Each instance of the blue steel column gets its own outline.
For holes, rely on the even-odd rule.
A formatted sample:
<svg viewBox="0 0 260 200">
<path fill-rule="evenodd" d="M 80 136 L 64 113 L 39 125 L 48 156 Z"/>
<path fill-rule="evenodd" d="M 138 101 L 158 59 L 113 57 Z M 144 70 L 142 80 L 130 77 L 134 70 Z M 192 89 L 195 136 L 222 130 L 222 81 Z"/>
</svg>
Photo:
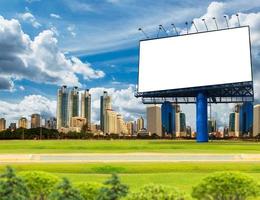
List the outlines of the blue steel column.
<svg viewBox="0 0 260 200">
<path fill-rule="evenodd" d="M 196 139 L 197 137 L 197 142 L 208 142 L 208 123 L 207 100 L 207 96 L 203 93 L 198 93 L 196 100 L 196 122 L 197 134 Z"/>
</svg>

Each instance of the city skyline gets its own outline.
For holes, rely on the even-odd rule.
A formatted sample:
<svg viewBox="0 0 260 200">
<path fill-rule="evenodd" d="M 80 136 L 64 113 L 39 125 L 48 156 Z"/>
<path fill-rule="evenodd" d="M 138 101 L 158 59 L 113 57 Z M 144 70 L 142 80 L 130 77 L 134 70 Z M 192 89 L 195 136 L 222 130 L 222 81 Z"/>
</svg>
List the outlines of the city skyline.
<svg viewBox="0 0 260 200">
<path fill-rule="evenodd" d="M 10 72 L 3 67 L 0 85 L 0 113 L 9 123 L 23 116 L 28 117 L 33 113 L 38 113 L 47 118 L 51 117 L 56 115 L 56 91 L 61 85 L 65 84 L 72 88 L 75 84 L 80 89 L 89 88 L 92 95 L 92 120 L 99 123 L 99 97 L 105 89 L 113 96 L 115 108 L 128 120 L 133 120 L 145 115 L 146 107 L 141 104 L 141 100 L 134 97 L 137 73 L 138 59 L 138 41 L 144 37 L 137 29 L 141 26 L 150 37 L 157 34 L 158 25 L 162 23 L 171 34 L 170 24 L 174 22 L 181 33 L 186 30 L 184 21 L 189 21 L 189 28 L 192 33 L 195 29 L 190 25 L 191 20 L 206 18 L 209 28 L 214 25 L 211 19 L 213 15 L 218 19 L 219 26 L 226 26 L 222 15 L 227 14 L 230 27 L 237 24 L 235 13 L 240 12 L 241 25 L 251 25 L 252 51 L 255 83 L 256 103 L 259 103 L 259 65 L 257 61 L 259 45 L 259 27 L 260 10 L 257 1 L 225 1 L 219 2 L 207 1 L 200 2 L 186 0 L 181 4 L 176 1 L 166 1 L 161 5 L 155 2 L 143 1 L 112 1 L 106 0 L 98 5 L 92 1 L 85 1 L 77 0 L 75 4 L 64 0 L 57 2 L 18 0 L 10 2 L 0 2 L 0 8 L 1 18 L 0 22 L 2 27 L 6 27 L 1 34 L 7 34 L 9 30 L 14 30 L 14 37 L 24 49 L 32 45 L 46 53 L 51 53 L 52 57 L 45 57 L 38 51 L 34 50 L 29 60 L 24 59 L 28 65 L 27 69 L 22 64 L 16 69 L 17 63 L 10 62 Z M 223 127 L 228 124 L 229 113 L 234 105 L 213 106 L 213 117 L 219 121 L 219 126 Z M 195 109 L 190 106 L 183 106 L 182 109 L 186 116 L 187 125 L 194 127 L 195 123 Z M 21 61 L 16 55 L 17 51 L 8 38 L 0 41 L 0 46 L 8 44 L 13 48 L 14 56 L 13 60 Z M 146 4 L 149 4 L 149 8 L 156 13 L 152 18 L 144 9 Z M 204 23 L 197 24 L 199 30 L 204 30 Z M 39 72 L 39 63 L 43 64 L 43 70 Z M 185 14 L 179 15 L 183 10 L 190 11 Z M 107 31 L 107 37 L 103 37 L 103 30 Z M 21 55 L 27 55 L 28 51 L 23 51 Z M 59 59 L 63 65 L 54 62 Z M 135 9 L 136 16 L 131 15 Z M 165 36 L 162 31 L 159 36 Z M 98 7 L 102 12 L 98 13 Z M 125 13 L 118 17 L 119 13 Z M 129 6 L 133 4 L 137 6 Z"/>
</svg>

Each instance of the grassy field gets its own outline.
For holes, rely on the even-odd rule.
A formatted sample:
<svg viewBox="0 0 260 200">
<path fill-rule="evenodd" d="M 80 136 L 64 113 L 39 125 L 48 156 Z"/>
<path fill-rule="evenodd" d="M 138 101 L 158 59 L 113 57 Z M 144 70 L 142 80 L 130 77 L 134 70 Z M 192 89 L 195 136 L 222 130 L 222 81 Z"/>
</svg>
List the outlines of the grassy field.
<svg viewBox="0 0 260 200">
<path fill-rule="evenodd" d="M 220 171 L 240 171 L 248 174 L 259 180 L 260 178 L 260 163 L 187 163 L 112 163 L 91 163 L 87 164 L 81 163 L 74 163 L 70 164 L 66 163 L 60 163 L 58 164 L 17 164 L 11 165 L 17 172 L 37 170 L 49 172 L 55 174 L 60 177 L 68 177 L 73 183 L 80 182 L 99 182 L 101 183 L 109 177 L 111 173 L 118 173 L 123 182 L 127 184 L 134 190 L 147 183 L 154 183 L 167 185 L 175 187 L 189 193 L 191 190 L 193 185 L 198 183 L 202 178 L 213 172 Z M 5 165 L 1 164 L 0 168 L 1 173 L 4 169 Z"/>
<path fill-rule="evenodd" d="M 12 140 L 14 141 L 0 140 L 0 153 L 117 153 L 140 152 L 150 152 L 173 153 L 260 153 L 260 143 L 254 142 L 230 141 L 215 141 L 207 143 L 197 143 L 194 141 L 158 140 L 89 140 L 47 140 L 43 141 L 25 140 Z"/>
</svg>

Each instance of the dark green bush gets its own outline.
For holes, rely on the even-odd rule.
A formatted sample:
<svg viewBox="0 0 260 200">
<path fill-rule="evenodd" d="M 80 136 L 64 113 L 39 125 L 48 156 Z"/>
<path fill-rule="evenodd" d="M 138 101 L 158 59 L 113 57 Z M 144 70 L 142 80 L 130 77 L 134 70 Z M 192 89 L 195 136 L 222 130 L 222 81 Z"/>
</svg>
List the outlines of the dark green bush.
<svg viewBox="0 0 260 200">
<path fill-rule="evenodd" d="M 117 200 L 121 198 L 126 196 L 128 192 L 128 186 L 121 183 L 120 179 L 119 178 L 116 174 L 112 174 L 111 178 L 109 178 L 105 183 L 104 181 L 104 186 L 100 189 L 99 193 L 98 200 Z"/>
<path fill-rule="evenodd" d="M 79 190 L 73 188 L 68 179 L 64 178 L 63 177 L 62 181 L 54 190 L 49 196 L 48 200 L 83 200 L 83 198 L 80 194 Z"/>
<path fill-rule="evenodd" d="M 183 200 L 190 199 L 189 197 L 182 193 L 177 190 L 170 187 L 165 186 L 161 185 L 149 184 L 140 188 L 138 191 L 130 193 L 127 197 L 126 200 Z"/>
<path fill-rule="evenodd" d="M 75 184 L 75 189 L 76 187 L 79 191 L 84 200 L 96 200 L 98 198 L 99 192 L 102 186 L 102 184 L 94 183 L 79 183 Z"/>
<path fill-rule="evenodd" d="M 36 171 L 25 171 L 25 172 L 18 173 L 24 181 L 30 192 L 32 199 L 37 200 L 43 200 L 47 199 L 48 196 L 54 189 L 59 180 L 60 179 L 56 176 L 46 172 Z"/>
<path fill-rule="evenodd" d="M 197 199 L 202 200 L 244 200 L 248 199 L 250 197 L 255 197 L 259 196 L 259 192 L 260 187 L 258 183 L 254 179 L 247 175 L 242 173 L 234 172 L 218 172 L 203 179 L 198 185 L 194 187 L 192 192 L 192 196 Z"/>
<path fill-rule="evenodd" d="M 0 175 L 0 200 L 26 200 L 30 199 L 30 195 L 28 189 L 25 184 L 23 180 L 19 177 L 17 177 L 14 171 L 11 167 L 7 167 L 5 173 Z"/>
</svg>

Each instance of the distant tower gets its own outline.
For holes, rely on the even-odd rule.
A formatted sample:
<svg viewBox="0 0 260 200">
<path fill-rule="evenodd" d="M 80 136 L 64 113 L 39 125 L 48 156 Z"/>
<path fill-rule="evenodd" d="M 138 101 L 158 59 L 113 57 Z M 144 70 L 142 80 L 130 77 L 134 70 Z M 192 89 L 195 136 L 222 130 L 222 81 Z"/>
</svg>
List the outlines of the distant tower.
<svg viewBox="0 0 260 200">
<path fill-rule="evenodd" d="M 41 118 L 39 114 L 32 114 L 31 117 L 31 128 L 37 128 L 41 126 Z"/>
<path fill-rule="evenodd" d="M 107 91 L 104 91 L 103 94 L 103 96 L 101 96 L 100 101 L 100 128 L 104 133 L 105 127 L 106 121 L 105 123 L 106 117 L 105 118 L 106 113 L 106 110 L 112 110 L 111 99 L 110 95 L 109 97 Z"/>
<path fill-rule="evenodd" d="M 162 127 L 163 134 L 172 134 L 170 135 L 175 136 L 176 132 L 175 121 L 176 107 L 171 104 L 173 103 L 168 102 L 164 102 L 161 107 Z"/>
<path fill-rule="evenodd" d="M 240 104 L 239 111 L 239 131 L 241 136 L 245 135 L 243 134 L 247 134 L 251 135 L 253 131 L 252 132 L 253 128 L 253 103 L 251 102 L 246 102 L 241 105 Z"/>
<path fill-rule="evenodd" d="M 137 132 L 143 129 L 144 129 L 144 119 L 141 117 L 137 119 Z"/>
<path fill-rule="evenodd" d="M 256 105 L 255 107 L 254 105 L 254 121 L 253 132 L 253 136 L 256 136 L 260 134 L 260 105 Z"/>
<path fill-rule="evenodd" d="M 83 117 L 87 119 L 87 124 L 89 131 L 91 128 L 91 94 L 90 94 L 88 89 L 86 90 L 85 90 L 81 97 L 81 117 Z"/>
<path fill-rule="evenodd" d="M 58 88 L 57 99 L 57 129 L 60 129 L 62 127 L 68 127 L 69 123 L 68 118 L 68 91 L 67 86 L 62 86 L 59 90 Z"/>
<path fill-rule="evenodd" d="M 2 131 L 6 129 L 6 122 L 5 118 L 1 118 L 0 121 L 0 131 Z"/>
<path fill-rule="evenodd" d="M 78 87 L 75 87 L 70 91 L 69 96 L 69 102 L 68 106 L 69 105 L 68 109 L 69 113 L 69 126 L 71 126 L 72 118 L 73 117 L 78 117 L 79 115 L 79 94 Z"/>
<path fill-rule="evenodd" d="M 151 133 L 152 134 L 157 134 L 158 136 L 162 136 L 162 132 L 161 115 L 161 109 L 160 107 L 155 105 L 156 106 L 148 106 L 147 109 L 147 131 Z"/>
<path fill-rule="evenodd" d="M 24 117 L 23 117 L 19 119 L 18 123 L 18 127 L 21 128 L 27 129 L 28 127 L 28 122 L 26 118 Z"/>
</svg>

